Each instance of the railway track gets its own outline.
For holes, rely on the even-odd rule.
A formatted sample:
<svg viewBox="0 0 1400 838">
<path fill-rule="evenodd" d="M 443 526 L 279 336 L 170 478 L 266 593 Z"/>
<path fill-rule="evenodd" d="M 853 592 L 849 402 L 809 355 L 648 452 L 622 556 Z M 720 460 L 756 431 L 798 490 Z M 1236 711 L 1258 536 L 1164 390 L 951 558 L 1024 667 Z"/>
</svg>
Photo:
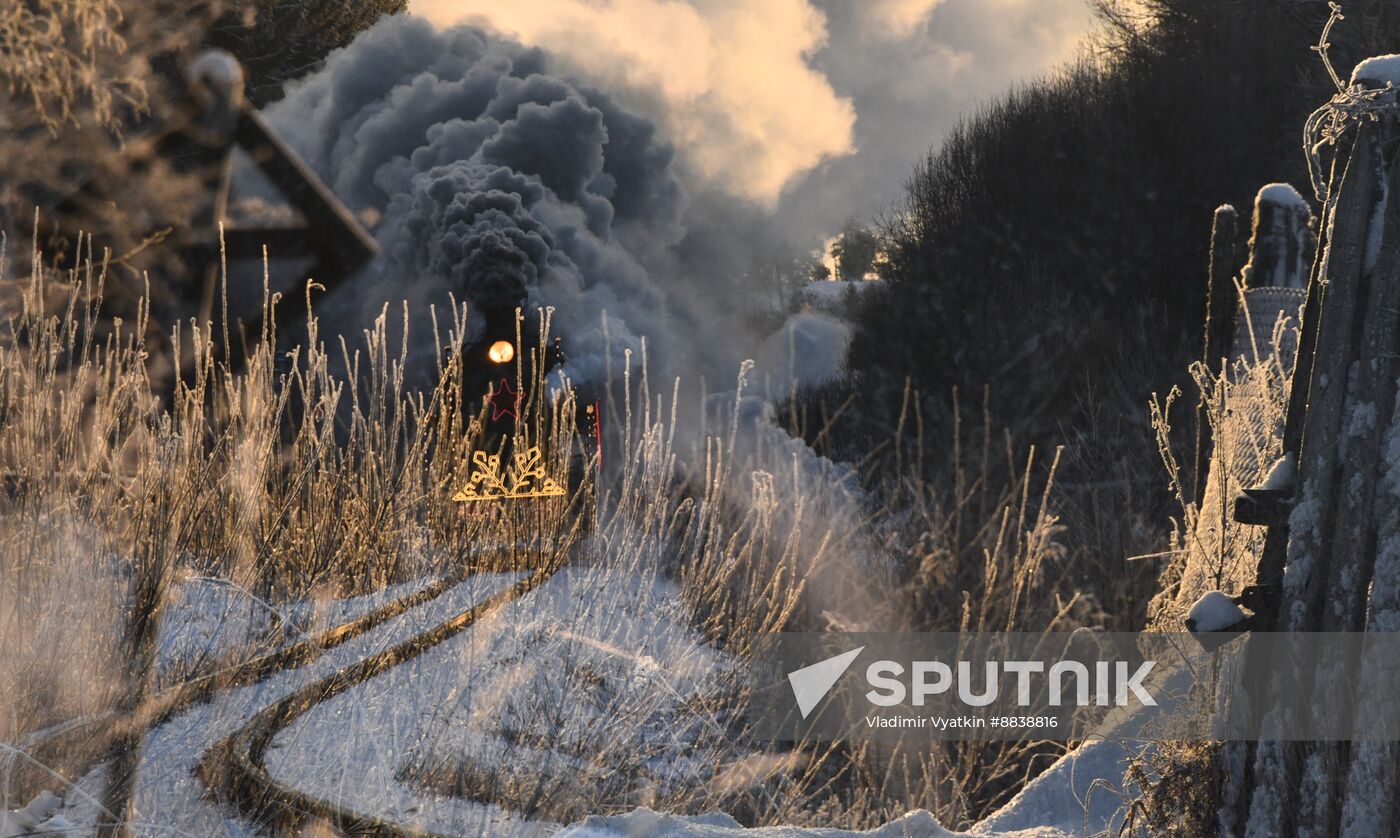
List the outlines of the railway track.
<svg viewBox="0 0 1400 838">
<path fill-rule="evenodd" d="M 293 825 L 314 816 L 351 835 L 423 835 L 427 834 L 342 808 L 277 783 L 263 765 L 263 754 L 274 736 L 316 705 L 425 652 L 476 623 L 481 618 L 540 586 L 568 564 L 568 552 L 552 552 L 549 562 L 518 581 L 408 639 L 309 683 L 254 715 L 233 734 L 223 738 L 201 756 L 196 772 L 214 795 L 254 822 L 272 827 Z M 64 755 L 63 775 L 83 777 L 109 754 L 113 744 L 133 735 L 153 730 L 187 710 L 223 692 L 260 683 L 273 675 L 307 667 L 331 652 L 417 608 L 427 606 L 480 574 L 474 570 L 443 577 L 356 617 L 298 641 L 241 661 L 237 652 L 226 656 L 200 676 L 153 693 L 136 711 L 123 715 L 109 713 L 67 723 L 25 749 L 33 759 L 57 766 Z"/>
<path fill-rule="evenodd" d="M 65 755 L 79 754 L 76 760 L 70 757 L 63 773 L 73 777 L 81 776 L 108 753 L 115 742 L 161 724 L 173 716 L 222 690 L 253 684 L 274 673 L 307 666 L 337 647 L 369 632 L 412 609 L 433 601 L 466 579 L 471 574 L 453 574 L 378 607 L 354 619 L 293 643 L 246 660 L 226 658 L 203 675 L 163 689 L 150 696 L 134 711 L 128 714 L 106 713 L 66 724 L 53 734 L 31 744 L 26 750 L 34 760 L 46 765 L 63 765 Z"/>
<path fill-rule="evenodd" d="M 465 630 L 484 617 L 544 584 L 567 563 L 561 561 L 535 571 L 525 578 L 407 640 L 379 652 L 306 685 L 257 713 L 235 733 L 223 739 L 202 758 L 198 772 L 207 786 L 252 821 L 281 832 L 293 833 L 312 819 L 324 823 L 347 835 L 396 836 L 423 838 L 434 834 L 372 816 L 300 791 L 272 778 L 263 759 L 274 738 L 314 707 L 420 655 Z"/>
</svg>

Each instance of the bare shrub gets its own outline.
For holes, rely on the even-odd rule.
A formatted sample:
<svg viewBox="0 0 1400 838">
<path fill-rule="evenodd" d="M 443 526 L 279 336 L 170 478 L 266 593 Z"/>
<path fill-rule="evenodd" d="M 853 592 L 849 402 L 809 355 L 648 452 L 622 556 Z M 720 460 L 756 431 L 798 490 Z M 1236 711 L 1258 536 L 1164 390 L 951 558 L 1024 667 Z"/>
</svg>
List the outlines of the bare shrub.
<svg viewBox="0 0 1400 838">
<path fill-rule="evenodd" d="M 132 71 L 109 73 L 128 57 L 128 45 L 120 30 L 125 13 L 120 0 L 37 0 L 31 2 L 10 4 L 0 12 L 0 75 L 12 95 L 22 97 L 32 106 L 40 121 L 55 134 L 60 126 L 78 124 L 80 112 L 105 128 L 118 128 L 122 107 L 143 107 L 147 90 L 140 75 Z"/>
</svg>

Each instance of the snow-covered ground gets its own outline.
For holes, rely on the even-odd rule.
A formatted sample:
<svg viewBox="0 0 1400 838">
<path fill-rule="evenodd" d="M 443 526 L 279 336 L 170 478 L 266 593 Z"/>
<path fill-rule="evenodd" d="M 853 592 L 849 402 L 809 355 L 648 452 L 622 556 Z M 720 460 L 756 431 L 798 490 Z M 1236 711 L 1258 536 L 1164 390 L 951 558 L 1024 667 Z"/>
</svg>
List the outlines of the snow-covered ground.
<svg viewBox="0 0 1400 838">
<path fill-rule="evenodd" d="M 158 652 L 158 686 L 172 685 L 218 661 L 247 660 L 280 644 L 304 640 L 315 633 L 350 620 L 435 582 L 433 577 L 389 587 L 364 596 L 341 599 L 302 600 L 279 609 L 263 601 L 245 589 L 221 578 L 190 576 L 174 588 L 167 605 Z"/>
<path fill-rule="evenodd" d="M 640 836 L 667 836 L 671 838 L 730 838 L 734 836 L 753 836 L 757 838 L 841 838 L 845 836 L 864 836 L 868 838 L 952 838 L 966 833 L 952 833 L 942 828 L 931 814 L 925 811 L 913 812 L 879 828 L 867 831 L 853 832 L 844 830 L 790 827 L 772 827 L 746 830 L 731 818 L 719 813 L 689 818 L 676 817 L 642 809 L 625 815 L 606 817 L 593 817 L 560 833 L 560 838 L 614 838 Z M 1042 833 L 1041 835 L 1027 834 L 1023 838 L 1058 838 L 1058 833 Z"/>
<path fill-rule="evenodd" d="M 716 754 L 696 751 L 698 742 L 717 743 L 723 737 L 703 729 L 716 721 L 688 708 L 718 689 L 726 663 L 688 624 L 678 589 L 658 575 L 618 579 L 602 567 L 567 568 L 530 595 L 510 603 L 484 622 L 354 690 L 320 704 L 275 739 L 266 764 L 277 781 L 370 814 L 443 834 L 548 835 L 561 828 L 545 815 L 529 821 L 490 802 L 492 795 L 528 801 L 538 785 L 588 793 L 608 778 L 649 776 L 652 783 L 688 782 L 702 776 Z M 454 777 L 469 787 L 452 795 Z M 471 787 L 487 801 L 472 800 Z"/>
<path fill-rule="evenodd" d="M 1114 742 L 1096 740 L 1064 756 L 1001 808 L 967 833 L 946 831 L 929 812 L 915 811 L 880 828 L 867 831 L 790 827 L 745 828 L 722 812 L 688 818 L 639 809 L 624 815 L 591 817 L 558 833 L 558 838 L 631 838 L 659 836 L 670 838 L 898 838 L 1070 838 L 1116 834 L 1121 822 L 1125 795 L 1119 787 L 1133 752 Z"/>
<path fill-rule="evenodd" d="M 1106 740 L 1087 742 L 1064 756 L 1033 780 L 1002 808 L 978 824 L 971 834 L 982 836 L 1020 835 L 1037 837 L 1115 835 L 1121 823 L 1125 804 L 1133 794 L 1132 789 L 1123 789 L 1123 780 L 1131 759 L 1137 757 L 1143 748 Z"/>
<path fill-rule="evenodd" d="M 193 772 L 208 749 L 243 726 L 253 715 L 298 688 L 368 656 L 410 638 L 515 581 L 516 575 L 486 574 L 470 578 L 430 602 L 410 610 L 367 633 L 333 649 L 308 666 L 277 673 L 260 683 L 219 693 L 208 702 L 195 705 L 153 729 L 146 737 L 133 800 L 132 827 L 141 835 L 255 836 L 258 832 L 222 806 L 208 799 L 207 790 Z M 64 805 L 61 814 L 78 826 L 95 824 L 101 819 L 97 801 L 102 791 L 103 773 L 100 767 L 81 779 L 74 788 L 63 791 Z M 202 616 L 191 613 L 172 617 L 168 625 L 177 632 L 187 629 L 198 631 L 209 620 L 221 620 L 233 625 L 236 619 L 209 608 Z M 393 597 L 391 592 L 340 603 L 337 607 L 343 619 L 350 619 Z M 186 641 L 172 635 L 164 639 L 161 647 L 172 649 L 190 648 Z M 207 598 L 194 597 L 195 608 L 208 605 Z"/>
<path fill-rule="evenodd" d="M 679 590 L 659 572 L 618 575 L 596 564 L 567 568 L 542 586 L 425 653 L 312 708 L 274 738 L 264 760 L 277 782 L 357 811 L 445 834 L 595 838 L 615 836 L 758 836 L 765 838 L 856 835 L 949 837 L 928 812 L 914 812 L 870 833 L 775 827 L 747 830 L 723 813 L 686 817 L 662 814 L 669 790 L 723 781 L 724 768 L 752 760 L 726 734 L 722 696 L 734 676 L 734 661 L 709 646 L 689 622 Z M 257 684 L 227 690 L 170 718 L 146 736 L 131 823 L 141 835 L 252 836 L 258 830 L 212 798 L 194 770 L 209 749 L 290 692 L 424 631 L 515 581 L 515 573 L 473 577 L 300 668 L 279 672 Z M 426 579 L 366 597 L 295 605 L 269 621 L 266 606 L 218 579 L 185 579 L 166 622 L 159 655 L 166 678 L 243 647 L 266 649 L 356 617 L 432 582 Z M 1060 760 L 968 835 L 1046 838 L 1099 834 L 1116 827 L 1123 800 L 1117 791 L 1129 754 L 1119 745 L 1097 741 Z M 57 798 L 43 796 L 24 809 L 0 815 L 0 838 L 46 828 L 81 830 L 98 822 L 104 771 L 99 767 Z M 621 815 L 589 816 L 588 810 L 522 812 L 540 781 L 566 785 Z"/>
<path fill-rule="evenodd" d="M 44 792 L 22 808 L 14 811 L 0 811 L 0 838 L 19 838 L 25 836 L 44 834 L 62 834 L 73 830 L 73 825 L 58 812 L 63 802 L 59 797 L 51 792 Z"/>
</svg>

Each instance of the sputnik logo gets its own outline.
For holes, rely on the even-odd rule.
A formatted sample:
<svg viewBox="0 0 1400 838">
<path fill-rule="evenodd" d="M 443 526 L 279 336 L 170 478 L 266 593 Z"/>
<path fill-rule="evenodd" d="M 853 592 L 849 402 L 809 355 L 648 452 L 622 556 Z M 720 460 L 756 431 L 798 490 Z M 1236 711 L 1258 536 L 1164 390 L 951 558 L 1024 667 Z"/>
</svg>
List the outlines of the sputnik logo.
<svg viewBox="0 0 1400 838">
<path fill-rule="evenodd" d="M 859 655 L 866 646 L 862 646 L 855 649 L 794 671 L 787 675 L 803 719 L 807 718 Z"/>
</svg>

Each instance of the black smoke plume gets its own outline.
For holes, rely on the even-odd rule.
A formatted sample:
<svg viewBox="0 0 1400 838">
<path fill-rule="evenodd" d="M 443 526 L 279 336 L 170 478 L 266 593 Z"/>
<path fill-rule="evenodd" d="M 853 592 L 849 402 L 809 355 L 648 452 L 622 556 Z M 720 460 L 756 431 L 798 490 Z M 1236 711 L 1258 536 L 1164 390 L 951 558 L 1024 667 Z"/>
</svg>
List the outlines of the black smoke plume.
<svg viewBox="0 0 1400 838">
<path fill-rule="evenodd" d="M 606 369 L 602 314 L 607 311 L 615 371 L 629 348 L 636 359 L 645 336 L 653 375 L 732 381 L 743 358 L 763 355 L 765 334 L 755 328 L 743 278 L 755 252 L 771 237 L 760 212 L 709 190 L 684 186 L 674 151 L 649 120 L 629 111 L 606 93 L 555 71 L 547 55 L 466 27 L 439 30 L 419 19 L 402 16 L 387 18 L 327 59 L 324 69 L 288 89 L 287 97 L 267 109 L 271 122 L 354 210 L 378 213 L 382 258 L 320 307 L 325 327 L 353 336 L 373 321 L 386 302 L 409 301 L 416 353 L 430 351 L 429 303 L 445 311 L 450 295 L 473 311 L 552 305 L 556 326 L 568 342 L 569 377 L 583 387 L 598 384 Z M 808 316 L 789 323 L 787 331 L 838 348 L 811 358 L 839 357 L 847 332 L 836 322 Z M 806 355 L 796 369 L 799 379 L 831 374 L 811 363 Z M 785 375 L 791 364 L 774 362 L 774 375 Z"/>
</svg>

